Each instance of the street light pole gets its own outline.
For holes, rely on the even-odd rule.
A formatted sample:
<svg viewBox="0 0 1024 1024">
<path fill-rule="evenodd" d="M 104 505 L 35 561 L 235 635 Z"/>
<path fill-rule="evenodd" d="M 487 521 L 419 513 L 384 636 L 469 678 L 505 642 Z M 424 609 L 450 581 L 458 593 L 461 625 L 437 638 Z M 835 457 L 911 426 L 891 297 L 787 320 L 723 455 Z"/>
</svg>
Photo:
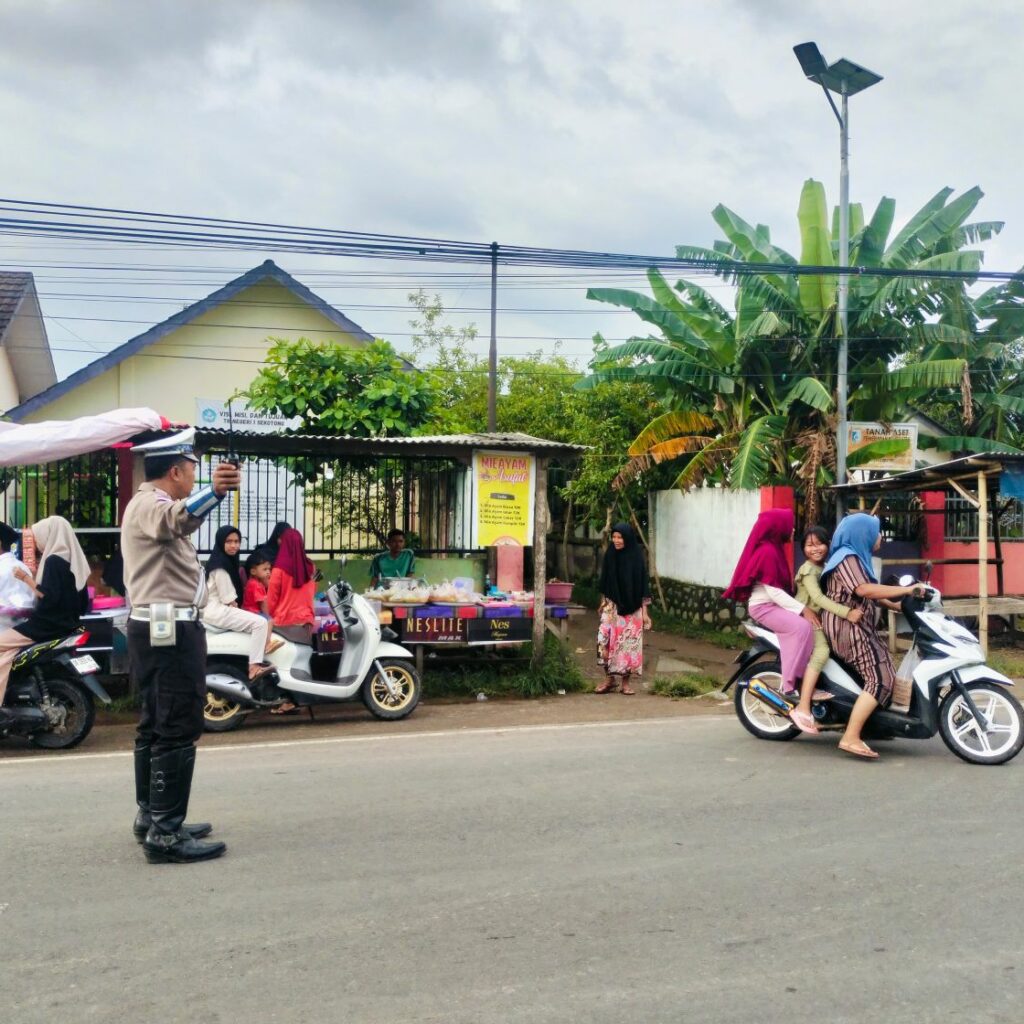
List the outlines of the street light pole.
<svg viewBox="0 0 1024 1024">
<path fill-rule="evenodd" d="M 836 483 L 845 483 L 847 478 L 848 415 L 848 363 L 849 341 L 848 311 L 849 301 L 849 112 L 848 103 L 849 97 L 881 81 L 880 76 L 844 58 L 831 65 L 827 64 L 816 44 L 809 42 L 795 46 L 794 51 L 807 78 L 822 88 L 840 127 L 840 173 L 838 279 L 837 284 L 837 315 L 839 330 L 837 361 L 837 394 Z M 837 519 L 843 515 L 843 497 L 840 492 L 837 496 Z M 835 105 L 831 92 L 841 95 L 841 110 Z"/>
<path fill-rule="evenodd" d="M 848 420 L 848 319 L 849 275 L 840 272 L 837 284 L 837 299 L 839 330 L 840 334 L 838 352 L 837 379 L 837 402 L 838 408 L 836 473 L 837 483 L 845 483 L 847 479 Z M 848 148 L 848 96 L 844 85 L 841 102 L 840 137 L 839 262 L 842 268 L 849 267 L 849 171 Z M 837 522 L 844 512 L 844 497 L 842 492 L 837 492 Z"/>
</svg>

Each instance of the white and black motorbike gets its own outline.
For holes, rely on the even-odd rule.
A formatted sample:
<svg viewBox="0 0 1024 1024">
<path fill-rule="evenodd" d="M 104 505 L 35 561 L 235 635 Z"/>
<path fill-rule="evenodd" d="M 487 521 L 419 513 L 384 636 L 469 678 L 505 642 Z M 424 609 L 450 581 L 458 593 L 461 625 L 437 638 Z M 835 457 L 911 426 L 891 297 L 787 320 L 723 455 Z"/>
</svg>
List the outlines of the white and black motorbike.
<svg viewBox="0 0 1024 1024">
<path fill-rule="evenodd" d="M 926 586 L 923 597 L 908 595 L 902 599 L 901 610 L 913 631 L 913 642 L 896 675 L 912 680 L 908 710 L 892 707 L 874 711 L 863 730 L 865 739 L 927 739 L 939 732 L 950 751 L 974 764 L 1001 764 L 1014 758 L 1024 746 L 1024 710 L 1008 689 L 1013 681 L 985 664 L 985 656 L 977 639 L 967 628 L 942 612 L 940 591 Z M 790 740 L 801 733 L 788 717 L 796 705 L 796 698 L 782 695 L 778 640 L 775 634 L 754 622 L 746 622 L 743 628 L 756 642 L 736 659 L 740 667 L 723 689 L 736 685 L 734 704 L 739 720 L 752 735 L 769 740 Z M 821 674 L 818 687 L 833 694 L 832 699 L 813 703 L 812 712 L 819 729 L 843 730 L 862 686 L 855 670 L 833 654 Z M 911 577 L 902 577 L 899 584 L 907 587 L 917 582 Z"/>
<path fill-rule="evenodd" d="M 88 632 L 80 630 L 71 635 L 33 644 L 20 652 L 13 662 L 10 679 L 0 712 L 0 738 L 11 736 L 27 737 L 34 746 L 49 749 L 70 749 L 83 741 L 94 724 L 96 699 L 110 705 L 111 700 L 98 678 L 100 666 L 91 654 L 81 651 L 91 638 Z"/>
<path fill-rule="evenodd" d="M 311 645 L 287 641 L 266 657 L 274 670 L 250 682 L 248 678 L 249 635 L 207 626 L 207 696 L 204 710 L 205 728 L 210 731 L 227 731 L 238 727 L 250 713 L 262 709 L 272 709 L 288 701 L 310 712 L 317 705 L 361 699 L 374 716 L 384 719 L 401 719 L 413 712 L 421 697 L 421 682 L 411 652 L 392 641 L 396 634 L 381 627 L 374 609 L 343 580 L 329 587 L 326 598 L 338 623 L 342 641 L 341 654 L 317 654 Z"/>
</svg>

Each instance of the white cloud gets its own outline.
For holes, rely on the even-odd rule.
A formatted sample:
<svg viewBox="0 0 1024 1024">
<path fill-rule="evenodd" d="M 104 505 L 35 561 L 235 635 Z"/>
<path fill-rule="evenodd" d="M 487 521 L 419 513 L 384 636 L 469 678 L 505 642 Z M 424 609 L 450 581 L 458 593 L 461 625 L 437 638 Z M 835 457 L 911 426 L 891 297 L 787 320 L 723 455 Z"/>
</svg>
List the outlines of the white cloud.
<svg viewBox="0 0 1024 1024">
<path fill-rule="evenodd" d="M 979 217 L 1007 220 L 1005 235 L 987 247 L 987 267 L 1012 270 L 1024 262 L 1024 202 L 1019 191 L 1021 64 L 1017 56 L 1024 15 L 1016 3 L 963 4 L 867 0 L 856 5 L 728 0 L 716 3 L 601 0 L 481 0 L 349 2 L 105 2 L 6 0 L 0 4 L 0 36 L 6 41 L 0 88 L 4 130 L 4 193 L 8 196 L 530 244 L 671 254 L 676 243 L 708 244 L 717 236 L 709 211 L 721 201 L 751 221 L 769 223 L 779 245 L 798 250 L 795 212 L 801 182 L 810 175 L 825 181 L 830 201 L 837 200 L 838 132 L 825 100 L 801 75 L 790 47 L 814 38 L 830 60 L 846 55 L 886 76 L 881 85 L 852 100 L 852 198 L 871 208 L 883 194 L 895 197 L 903 219 L 944 184 L 986 189 Z M 518 334 L 587 336 L 610 321 L 625 329 L 628 319 L 593 316 L 507 315 Z M 405 313 L 380 310 L 354 316 L 378 334 L 405 331 Z M 163 257 L 177 264 L 209 262 L 240 269 L 266 256 L 173 254 Z M 106 345 L 136 333 L 132 326 L 79 322 L 76 331 Z M 587 306 L 575 292 L 509 294 L 507 303 Z M 344 307 L 346 299 L 401 300 L 402 292 L 345 292 L 327 295 Z M 485 293 L 460 288 L 443 294 L 450 305 L 481 305 Z M 133 310 L 140 319 L 174 311 L 110 303 L 108 319 Z M 56 312 L 97 315 L 98 304 L 45 303 Z M 279 262 L 296 269 L 328 266 L 325 260 L 291 254 Z M 39 249 L 3 248 L 3 261 L 30 261 Z M 170 289 L 187 299 L 207 289 L 196 281 Z"/>
</svg>

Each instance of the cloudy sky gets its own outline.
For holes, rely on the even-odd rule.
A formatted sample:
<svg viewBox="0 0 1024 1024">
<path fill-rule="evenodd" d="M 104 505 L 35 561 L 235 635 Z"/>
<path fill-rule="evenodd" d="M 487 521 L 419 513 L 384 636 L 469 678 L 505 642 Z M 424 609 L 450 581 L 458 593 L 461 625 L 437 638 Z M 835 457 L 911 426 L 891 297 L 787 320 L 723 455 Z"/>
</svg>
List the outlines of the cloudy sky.
<svg viewBox="0 0 1024 1024">
<path fill-rule="evenodd" d="M 1006 220 L 1004 235 L 986 247 L 988 269 L 1018 269 L 1024 262 L 1024 193 L 1021 189 L 1024 6 L 1005 0 L 979 5 L 943 0 L 803 0 L 203 0 L 0 0 L 0 126 L 0 197 L 111 206 L 382 232 L 670 255 L 677 243 L 708 244 L 717 236 L 709 211 L 721 201 L 749 220 L 771 224 L 775 242 L 798 252 L 795 210 L 802 180 L 816 176 L 837 199 L 838 128 L 821 92 L 803 79 L 791 46 L 814 39 L 830 61 L 846 56 L 885 76 L 884 82 L 851 101 L 852 198 L 872 208 L 882 194 L 896 197 L 898 216 L 907 217 L 944 184 L 960 190 L 979 184 L 987 194 L 977 218 Z M 0 237 L 0 268 L 32 267 L 37 277 L 61 376 L 266 258 L 267 253 L 146 252 L 35 244 Z M 357 263 L 289 253 L 276 260 L 370 331 L 406 343 L 405 292 L 418 285 L 440 292 L 455 321 L 487 323 L 485 281 L 441 267 Z M 594 330 L 621 338 L 637 325 L 582 300 L 589 279 L 575 275 L 532 289 L 510 280 L 500 299 L 502 351 L 521 352 L 563 340 L 562 352 L 585 358 Z M 100 270 L 114 262 L 168 267 L 164 274 Z"/>
</svg>

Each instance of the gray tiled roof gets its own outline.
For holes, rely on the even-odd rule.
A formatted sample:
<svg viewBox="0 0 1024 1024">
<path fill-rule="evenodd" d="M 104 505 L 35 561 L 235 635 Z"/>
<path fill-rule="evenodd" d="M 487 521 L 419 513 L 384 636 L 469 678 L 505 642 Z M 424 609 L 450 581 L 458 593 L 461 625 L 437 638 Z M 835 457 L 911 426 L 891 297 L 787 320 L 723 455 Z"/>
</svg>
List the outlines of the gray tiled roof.
<svg viewBox="0 0 1024 1024">
<path fill-rule="evenodd" d="M 13 315 L 27 290 L 32 286 L 32 274 L 25 272 L 16 272 L 0 271 L 0 338 L 4 334 Z"/>
</svg>

